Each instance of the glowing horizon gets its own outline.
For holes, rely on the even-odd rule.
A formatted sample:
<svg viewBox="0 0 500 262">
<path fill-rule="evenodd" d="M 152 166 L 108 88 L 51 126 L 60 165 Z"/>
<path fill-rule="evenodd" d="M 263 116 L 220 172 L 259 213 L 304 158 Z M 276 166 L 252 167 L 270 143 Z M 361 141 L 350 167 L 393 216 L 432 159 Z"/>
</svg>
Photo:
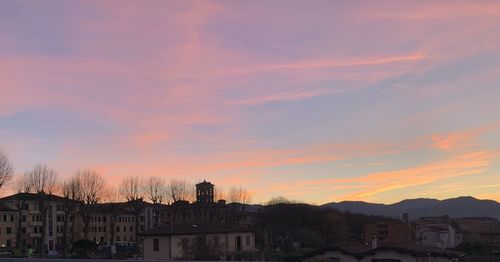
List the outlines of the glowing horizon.
<svg viewBox="0 0 500 262">
<path fill-rule="evenodd" d="M 370 2 L 294 1 L 253 2 L 249 1 L 1 1 L 0 7 L 0 150 L 7 154 L 20 175 L 40 162 L 56 169 L 63 178 L 82 168 L 96 168 L 109 182 L 132 175 L 182 178 L 193 182 L 205 179 L 223 188 L 240 185 L 253 193 L 252 200 L 257 203 L 278 196 L 319 204 L 350 199 L 392 204 L 402 199 L 425 197 L 441 199 L 466 195 L 500 201 L 500 11 L 500 4 L 494 1 Z"/>
</svg>

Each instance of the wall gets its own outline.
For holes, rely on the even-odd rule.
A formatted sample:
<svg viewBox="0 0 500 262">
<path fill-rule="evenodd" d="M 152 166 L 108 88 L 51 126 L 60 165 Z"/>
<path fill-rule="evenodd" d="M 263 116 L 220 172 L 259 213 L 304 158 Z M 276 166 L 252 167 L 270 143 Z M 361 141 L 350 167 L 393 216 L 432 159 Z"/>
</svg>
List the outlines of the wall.
<svg viewBox="0 0 500 262">
<path fill-rule="evenodd" d="M 155 237 L 145 237 L 144 240 L 144 248 L 143 253 L 145 261 L 146 260 L 168 260 L 169 258 L 169 237 L 167 236 L 157 236 Z M 156 237 L 159 241 L 159 250 L 154 252 L 153 247 L 153 242 Z"/>
</svg>

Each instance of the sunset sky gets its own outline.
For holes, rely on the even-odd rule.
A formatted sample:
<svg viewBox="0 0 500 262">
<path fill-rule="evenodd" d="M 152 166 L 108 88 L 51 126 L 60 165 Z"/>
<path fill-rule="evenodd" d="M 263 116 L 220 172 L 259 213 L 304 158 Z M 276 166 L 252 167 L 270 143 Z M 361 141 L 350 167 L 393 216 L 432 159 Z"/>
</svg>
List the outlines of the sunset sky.
<svg viewBox="0 0 500 262">
<path fill-rule="evenodd" d="M 0 0 L 0 150 L 7 154 L 20 174 L 41 162 L 55 168 L 62 177 L 68 177 L 80 168 L 95 168 L 113 185 L 129 175 L 176 177 L 194 182 L 206 179 L 224 188 L 239 184 L 253 193 L 253 202 L 260 203 L 278 195 L 318 204 L 334 201 L 355 200 L 390 203 L 406 198 L 429 197 L 441 199 L 465 195 L 500 200 L 500 1 L 149 1 L 22 1 Z"/>
</svg>

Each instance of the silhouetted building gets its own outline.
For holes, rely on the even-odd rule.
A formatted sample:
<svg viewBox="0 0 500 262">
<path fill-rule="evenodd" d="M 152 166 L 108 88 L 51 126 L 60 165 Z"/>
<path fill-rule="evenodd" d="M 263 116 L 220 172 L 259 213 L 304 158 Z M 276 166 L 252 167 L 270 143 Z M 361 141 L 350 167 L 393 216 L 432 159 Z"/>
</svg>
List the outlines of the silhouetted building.
<svg viewBox="0 0 500 262">
<path fill-rule="evenodd" d="M 214 186 L 213 184 L 209 182 L 203 181 L 203 182 L 196 184 L 196 198 L 198 203 L 213 203 L 214 201 Z"/>
</svg>

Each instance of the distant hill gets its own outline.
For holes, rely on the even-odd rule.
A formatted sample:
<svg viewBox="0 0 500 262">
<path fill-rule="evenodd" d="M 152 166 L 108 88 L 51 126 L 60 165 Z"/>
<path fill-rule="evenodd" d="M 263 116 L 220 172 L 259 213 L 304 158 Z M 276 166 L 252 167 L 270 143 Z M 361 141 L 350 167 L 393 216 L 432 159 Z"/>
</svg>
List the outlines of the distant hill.
<svg viewBox="0 0 500 262">
<path fill-rule="evenodd" d="M 400 217 L 405 212 L 409 213 L 411 218 L 416 218 L 426 216 L 436 216 L 447 215 L 452 217 L 488 216 L 500 219 L 500 203 L 492 200 L 481 200 L 468 196 L 442 200 L 422 198 L 418 199 L 409 199 L 396 203 L 387 205 L 383 204 L 377 204 L 358 201 L 344 201 L 336 203 L 334 202 L 322 205 L 325 208 L 333 208 L 342 211 L 348 211 L 354 213 L 359 213 L 371 215 L 380 215 L 394 217 Z"/>
</svg>

